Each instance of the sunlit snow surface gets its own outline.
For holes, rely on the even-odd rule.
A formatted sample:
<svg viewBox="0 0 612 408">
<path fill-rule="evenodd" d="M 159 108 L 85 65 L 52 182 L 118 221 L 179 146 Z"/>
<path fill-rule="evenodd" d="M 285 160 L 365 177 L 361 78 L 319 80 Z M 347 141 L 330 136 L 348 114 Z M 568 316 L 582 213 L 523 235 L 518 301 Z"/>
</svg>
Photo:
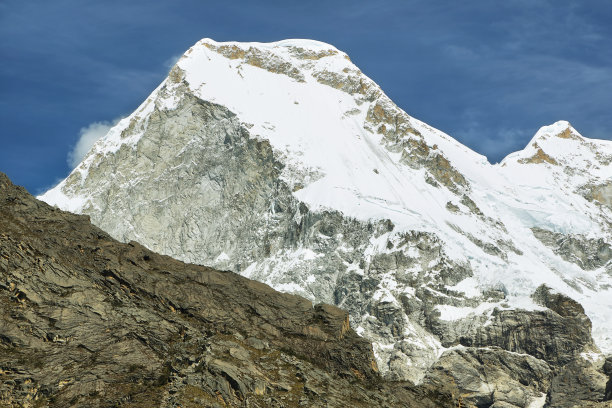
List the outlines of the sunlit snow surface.
<svg viewBox="0 0 612 408">
<path fill-rule="evenodd" d="M 200 98 L 226 107 L 237 115 L 253 137 L 268 140 L 285 166 L 282 177 L 291 186 L 299 181 L 304 187 L 293 193 L 313 210 L 331 208 L 358 219 L 390 219 L 395 226 L 395 232 L 413 230 L 432 232 L 445 242 L 445 252 L 455 260 L 470 264 L 475 275 L 454 287 L 469 297 L 478 296 L 481 289 L 504 286 L 510 306 L 531 309 L 537 308 L 529 296 L 542 282 L 582 303 L 592 321 L 595 340 L 603 351 L 612 352 L 612 325 L 608 322 L 612 311 L 612 277 L 604 270 L 584 271 L 576 265 L 562 260 L 533 236 L 530 227 L 539 227 L 562 233 L 583 234 L 589 237 L 610 237 L 609 226 L 602 220 L 611 218 L 610 211 L 587 200 L 577 193 L 580 187 L 590 183 L 601 183 L 612 179 L 612 168 L 606 158 L 612 155 L 612 142 L 584 139 L 564 121 L 542 128 L 524 150 L 511 154 L 499 164 L 491 166 L 486 159 L 445 134 L 413 118 L 409 118 L 411 126 L 422 134 L 429 146 L 436 146 L 471 185 L 469 195 L 486 217 L 503 223 L 506 231 L 488 224 L 459 203 L 460 197 L 443 186 L 437 188 L 425 182 L 425 170 L 412 168 L 400 162 L 400 155 L 387 150 L 381 143 L 381 135 L 366 128 L 366 115 L 374 102 L 319 82 L 313 74 L 323 72 L 339 73 L 356 72 L 365 81 L 370 81 L 344 54 L 328 44 L 307 40 L 290 40 L 273 43 L 218 43 L 206 38 L 192 47 L 177 63 L 192 93 Z M 123 144 L 135 144 L 146 128 L 146 116 L 154 109 L 173 109 L 179 101 L 170 92 L 161 97 L 160 88 L 169 83 L 167 79 L 131 116 L 121 121 L 97 144 L 75 171 L 85 178 L 95 155 L 111 155 Z M 234 47 L 239 50 L 257 49 L 270 58 L 286 63 L 277 73 L 246 62 L 241 58 L 224 56 L 218 50 L 219 46 Z M 40 198 L 70 211 L 79 212 L 89 200 L 87 196 L 71 194 L 72 189 L 63 182 Z M 508 261 L 484 252 L 467 235 L 492 243 L 508 239 L 523 255 L 508 250 Z M 474 309 L 440 306 L 441 319 L 452 320 L 476 314 L 488 315 L 497 304 L 484 303 Z M 124 138 L 121 134 L 133 120 L 143 129 Z M 531 161 L 540 149 L 556 163 Z M 302 262 L 317 254 L 303 252 L 296 255 L 296 262 Z M 300 292 L 299 285 L 285 284 L 279 290 Z M 318 58 L 300 58 L 298 54 L 306 50 Z M 462 210 L 453 213 L 446 208 L 449 201 Z M 383 241 L 372 245 L 373 250 L 385 251 Z M 377 296 L 392 298 L 384 287 Z M 569 138 L 557 137 L 569 128 Z M 378 100 L 390 101 L 382 92 Z M 223 253 L 217 259 L 224 260 L 228 257 Z M 254 266 L 243 272 L 247 277 Z M 299 76 L 286 73 L 298 72 Z"/>
</svg>

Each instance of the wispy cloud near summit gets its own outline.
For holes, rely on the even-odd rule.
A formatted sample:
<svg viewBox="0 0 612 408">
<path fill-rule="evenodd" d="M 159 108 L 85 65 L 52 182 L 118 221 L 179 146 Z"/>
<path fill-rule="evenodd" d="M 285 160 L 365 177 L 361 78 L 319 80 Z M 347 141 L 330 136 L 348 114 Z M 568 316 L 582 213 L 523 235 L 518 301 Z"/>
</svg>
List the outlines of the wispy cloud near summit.
<svg viewBox="0 0 612 408">
<path fill-rule="evenodd" d="M 120 119 L 118 119 L 111 122 L 106 121 L 102 122 L 94 122 L 85 127 L 81 128 L 79 132 L 79 138 L 72 150 L 68 153 L 67 162 L 70 167 L 73 168 L 77 166 L 93 146 L 97 140 L 106 135 L 108 132 Z"/>
</svg>

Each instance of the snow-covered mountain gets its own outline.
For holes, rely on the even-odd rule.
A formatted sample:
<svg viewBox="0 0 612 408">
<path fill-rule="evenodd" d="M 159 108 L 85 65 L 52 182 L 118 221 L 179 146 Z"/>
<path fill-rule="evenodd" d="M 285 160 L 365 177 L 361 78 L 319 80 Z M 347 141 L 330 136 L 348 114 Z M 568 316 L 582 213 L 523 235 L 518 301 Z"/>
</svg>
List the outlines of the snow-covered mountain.
<svg viewBox="0 0 612 408">
<path fill-rule="evenodd" d="M 186 261 L 232 270 L 281 290 L 347 308 L 356 331 L 372 340 L 380 371 L 390 377 L 419 381 L 458 346 L 499 347 L 510 352 L 526 353 L 554 365 L 552 354 L 570 352 L 612 352 L 612 248 L 612 142 L 586 139 L 564 121 L 540 129 L 526 148 L 495 165 L 447 135 L 408 115 L 352 63 L 347 55 L 328 44 L 307 40 L 289 40 L 272 43 L 220 43 L 204 38 L 187 51 L 172 69 L 169 76 L 132 115 L 122 120 L 97 142 L 79 166 L 60 184 L 39 198 L 62 209 L 90 215 L 93 222 L 122 241 L 135 240 L 151 249 Z M 553 339 L 544 339 L 532 349 L 520 340 L 505 342 L 528 324 L 516 317 L 517 309 L 525 316 L 563 315 L 549 301 L 555 292 L 580 302 L 593 325 L 594 346 L 586 341 L 565 350 Z M 539 401 L 541 390 L 525 390 L 525 401 Z"/>
</svg>

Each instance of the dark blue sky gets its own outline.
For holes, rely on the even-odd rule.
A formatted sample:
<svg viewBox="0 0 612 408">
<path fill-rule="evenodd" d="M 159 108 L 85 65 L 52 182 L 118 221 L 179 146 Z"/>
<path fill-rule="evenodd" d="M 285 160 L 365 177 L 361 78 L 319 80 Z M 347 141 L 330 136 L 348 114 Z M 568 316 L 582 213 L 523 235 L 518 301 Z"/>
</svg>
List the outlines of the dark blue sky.
<svg viewBox="0 0 612 408">
<path fill-rule="evenodd" d="M 404 1 L 262 1 L 238 2 L 183 0 L 162 1 L 36 0 L 0 0 L 0 170 L 33 193 L 40 193 L 70 172 L 67 157 L 79 138 L 81 129 L 93 123 L 111 121 L 132 112 L 165 77 L 169 62 L 204 36 L 220 41 L 273 41 L 288 38 L 310 38 L 330 43 L 341 49 L 401 107 L 410 114 L 442 130 L 496 162 L 510 152 L 523 148 L 539 127 L 562 119 L 569 120 L 585 137 L 612 139 L 612 3 L 608 0 Z"/>
</svg>

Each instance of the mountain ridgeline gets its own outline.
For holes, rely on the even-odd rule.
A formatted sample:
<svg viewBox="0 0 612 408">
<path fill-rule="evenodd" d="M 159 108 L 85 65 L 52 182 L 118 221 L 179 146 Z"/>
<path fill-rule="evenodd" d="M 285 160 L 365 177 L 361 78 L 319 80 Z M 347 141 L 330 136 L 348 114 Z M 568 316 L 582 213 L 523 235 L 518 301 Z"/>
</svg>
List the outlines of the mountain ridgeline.
<svg viewBox="0 0 612 408">
<path fill-rule="evenodd" d="M 395 105 L 374 82 L 360 71 L 345 53 L 328 44 L 307 40 L 289 40 L 272 43 L 220 43 L 204 38 L 182 55 L 167 77 L 133 114 L 122 120 L 101 139 L 65 180 L 39 198 L 64 210 L 89 215 L 93 223 L 121 242 L 133 242 L 183 261 L 231 271 L 279 290 L 346 309 L 355 332 L 372 343 L 377 370 L 386 381 L 408 382 L 429 388 L 455 384 L 464 403 L 482 407 L 562 407 L 601 402 L 609 398 L 606 358 L 612 351 L 612 247 L 612 142 L 584 138 L 566 121 L 541 128 L 527 146 L 495 165 L 442 132 L 414 118 Z"/>
</svg>

